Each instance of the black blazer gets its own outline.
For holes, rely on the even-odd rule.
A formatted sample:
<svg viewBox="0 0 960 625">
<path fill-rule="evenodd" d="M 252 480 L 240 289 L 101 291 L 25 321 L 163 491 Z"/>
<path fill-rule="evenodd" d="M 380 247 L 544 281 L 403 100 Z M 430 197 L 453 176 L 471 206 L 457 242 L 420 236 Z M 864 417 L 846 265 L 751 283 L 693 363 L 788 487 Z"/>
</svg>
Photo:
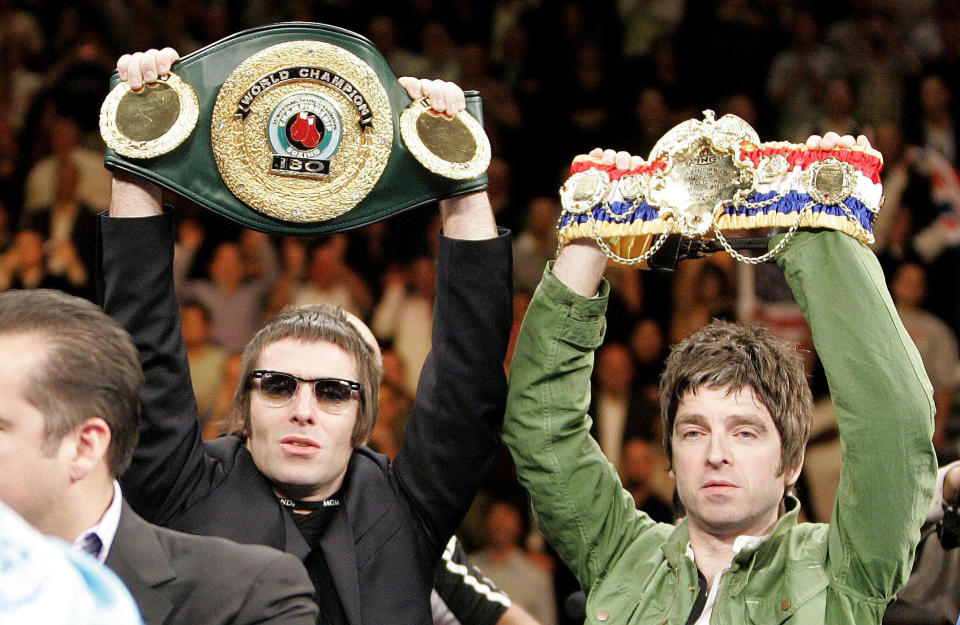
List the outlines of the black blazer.
<svg viewBox="0 0 960 625">
<path fill-rule="evenodd" d="M 302 564 L 291 555 L 261 546 L 241 545 L 223 539 L 184 534 L 147 523 L 124 502 L 117 531 L 105 562 L 127 586 L 138 605 L 146 625 L 176 625 L 192 623 L 208 625 L 241 625 L 267 622 L 288 625 L 315 625 L 317 609 L 313 601 L 313 586 Z"/>
<path fill-rule="evenodd" d="M 503 364 L 511 322 L 510 237 L 505 234 L 489 241 L 458 241 L 441 237 L 432 351 L 424 366 L 404 443 L 392 465 L 386 457 L 361 446 L 351 457 L 345 482 L 343 514 L 337 515 L 323 542 L 324 553 L 350 624 L 431 624 L 429 599 L 434 568 L 445 544 L 465 514 L 493 457 L 505 406 L 506 386 Z M 104 309 L 132 334 L 140 352 L 146 378 L 140 439 L 132 465 L 120 482 L 133 507 L 150 521 L 182 531 L 221 536 L 241 542 L 269 545 L 305 558 L 309 548 L 238 437 L 202 443 L 174 292 L 172 273 L 173 220 L 168 214 L 152 218 L 122 219 L 101 218 L 102 256 L 98 285 Z"/>
</svg>

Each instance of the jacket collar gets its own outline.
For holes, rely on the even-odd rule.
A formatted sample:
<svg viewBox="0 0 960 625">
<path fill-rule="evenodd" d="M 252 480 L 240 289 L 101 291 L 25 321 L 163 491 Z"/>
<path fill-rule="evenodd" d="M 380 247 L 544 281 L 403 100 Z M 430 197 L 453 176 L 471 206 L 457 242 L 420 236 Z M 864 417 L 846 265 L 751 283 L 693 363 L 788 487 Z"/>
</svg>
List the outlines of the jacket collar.
<svg viewBox="0 0 960 625">
<path fill-rule="evenodd" d="M 746 547 L 734 556 L 733 563 L 743 569 L 755 555 L 762 558 L 768 555 L 770 551 L 778 549 L 780 541 L 776 539 L 785 534 L 797 525 L 800 503 L 794 495 L 788 494 L 784 501 L 786 512 L 779 518 L 772 531 L 762 542 L 752 547 Z M 662 552 L 670 565 L 675 568 L 679 568 L 684 560 L 689 560 L 685 555 L 687 546 L 690 540 L 688 522 L 684 517 L 661 547 Z"/>
</svg>

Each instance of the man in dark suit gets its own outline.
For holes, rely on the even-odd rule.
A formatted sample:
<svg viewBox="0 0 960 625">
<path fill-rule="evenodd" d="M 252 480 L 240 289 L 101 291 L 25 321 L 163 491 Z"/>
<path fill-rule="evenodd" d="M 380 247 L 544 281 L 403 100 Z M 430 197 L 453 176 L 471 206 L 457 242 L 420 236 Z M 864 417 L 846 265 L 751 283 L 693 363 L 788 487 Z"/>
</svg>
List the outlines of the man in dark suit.
<svg viewBox="0 0 960 625">
<path fill-rule="evenodd" d="M 154 526 L 141 519 L 124 501 L 116 479 L 128 465 L 136 443 L 140 409 L 138 394 L 143 378 L 133 341 L 118 325 L 90 302 L 52 290 L 25 290 L 0 293 L 0 374 L 6 385 L 0 411 L 0 498 L 39 530 L 72 543 L 112 569 L 128 587 L 148 625 L 195 623 L 212 624 L 269 623 L 305 625 L 315 622 L 316 608 L 311 599 L 312 587 L 304 569 L 294 557 L 266 547 L 241 545 L 222 539 L 189 535 Z"/>
<path fill-rule="evenodd" d="M 241 434 L 202 443 L 172 281 L 173 219 L 161 209 L 159 188 L 115 172 L 110 216 L 101 219 L 102 255 L 101 293 L 104 309 L 135 337 L 146 375 L 142 438 L 122 485 L 134 508 L 150 521 L 179 530 L 281 548 L 304 560 L 315 586 L 322 619 L 329 624 L 431 623 L 430 594 L 434 571 L 446 543 L 469 507 L 497 444 L 507 391 L 503 363 L 511 321 L 510 236 L 499 235 L 485 192 L 442 201 L 443 233 L 439 241 L 438 279 L 432 341 L 404 442 L 393 463 L 365 446 L 375 421 L 381 367 L 375 343 L 364 325 L 335 308 L 318 306 L 290 309 L 271 320 L 246 346 L 233 414 L 241 424 Z M 177 53 L 167 48 L 120 58 L 120 77 L 136 90 L 169 71 Z M 434 110 L 455 113 L 465 108 L 463 91 L 448 82 L 400 79 L 412 98 L 427 96 Z"/>
</svg>

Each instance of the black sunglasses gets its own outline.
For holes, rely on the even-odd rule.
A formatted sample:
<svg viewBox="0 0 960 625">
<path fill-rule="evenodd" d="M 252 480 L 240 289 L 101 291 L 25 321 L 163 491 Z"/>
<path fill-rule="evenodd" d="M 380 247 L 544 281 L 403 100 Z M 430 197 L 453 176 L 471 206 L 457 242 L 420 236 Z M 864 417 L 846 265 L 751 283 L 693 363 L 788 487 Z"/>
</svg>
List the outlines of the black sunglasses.
<svg viewBox="0 0 960 625">
<path fill-rule="evenodd" d="M 300 383 L 313 384 L 315 397 L 322 410 L 332 414 L 339 414 L 345 411 L 355 392 L 361 396 L 362 387 L 359 382 L 336 378 L 305 379 L 288 373 L 266 370 L 255 370 L 250 375 L 250 381 L 257 380 L 256 386 L 264 402 L 273 406 L 283 406 L 291 402 L 298 390 Z"/>
</svg>

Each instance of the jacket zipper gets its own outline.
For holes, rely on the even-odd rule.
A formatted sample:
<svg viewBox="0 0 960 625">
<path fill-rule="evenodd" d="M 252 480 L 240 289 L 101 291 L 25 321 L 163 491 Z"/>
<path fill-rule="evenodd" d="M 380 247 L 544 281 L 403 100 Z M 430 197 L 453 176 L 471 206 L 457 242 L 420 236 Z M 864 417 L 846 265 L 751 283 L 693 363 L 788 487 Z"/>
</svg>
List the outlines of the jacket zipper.
<svg viewBox="0 0 960 625">
<path fill-rule="evenodd" d="M 675 585 L 673 599 L 667 611 L 667 618 L 658 625 L 667 625 L 670 619 L 670 614 L 677 600 L 679 590 L 680 580 L 679 570 L 671 566 L 671 571 L 673 572 L 675 579 Z"/>
</svg>

